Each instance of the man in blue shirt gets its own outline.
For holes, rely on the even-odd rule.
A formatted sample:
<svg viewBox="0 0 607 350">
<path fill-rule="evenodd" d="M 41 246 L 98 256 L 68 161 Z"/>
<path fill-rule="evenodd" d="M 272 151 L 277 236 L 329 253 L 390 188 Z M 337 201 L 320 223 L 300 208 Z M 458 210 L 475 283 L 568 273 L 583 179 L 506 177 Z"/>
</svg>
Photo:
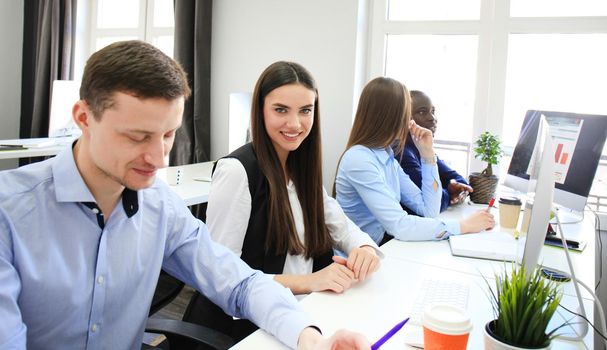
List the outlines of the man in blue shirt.
<svg viewBox="0 0 607 350">
<path fill-rule="evenodd" d="M 449 205 L 454 205 L 463 201 L 472 189 L 464 178 L 454 170 L 449 167 L 446 163 L 437 157 L 437 165 L 442 187 L 442 195 L 440 211 L 446 210 Z M 435 116 L 435 108 L 431 100 L 425 93 L 413 89 L 410 93 L 412 104 L 412 119 L 420 126 L 430 130 L 434 134 L 437 127 L 437 120 Z M 416 185 L 421 189 L 422 181 L 422 166 L 420 153 L 411 138 L 408 138 L 402 155 L 396 155 L 396 158 L 405 172 Z M 410 208 L 404 208 L 410 213 L 421 215 Z"/>
<path fill-rule="evenodd" d="M 190 93 L 185 74 L 177 63 L 149 44 L 138 41 L 114 43 L 92 55 L 88 61 L 83 76 L 79 101 L 73 106 L 73 119 L 83 134 L 73 145 L 52 159 L 0 174 L 0 349 L 136 349 L 140 347 L 149 308 L 161 268 L 200 291 L 230 314 L 251 320 L 292 348 L 311 349 L 347 348 L 368 349 L 370 344 L 360 334 L 342 331 L 325 340 L 289 291 L 261 273 L 251 269 L 229 250 L 211 241 L 206 225 L 194 217 L 180 199 L 166 184 L 155 177 L 157 169 L 167 166 L 165 160 L 173 144 L 175 133 L 181 124 L 185 100 Z"/>
</svg>

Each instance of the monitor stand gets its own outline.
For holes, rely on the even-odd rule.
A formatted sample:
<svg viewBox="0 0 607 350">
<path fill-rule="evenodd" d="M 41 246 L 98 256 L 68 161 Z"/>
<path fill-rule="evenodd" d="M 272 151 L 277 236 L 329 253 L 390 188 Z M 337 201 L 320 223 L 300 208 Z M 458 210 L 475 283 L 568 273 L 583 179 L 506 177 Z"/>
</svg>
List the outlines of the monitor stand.
<svg viewBox="0 0 607 350">
<path fill-rule="evenodd" d="M 554 206 L 558 208 L 557 212 L 559 216 L 560 224 L 572 224 L 581 222 L 584 218 L 584 212 L 575 211 L 565 207 L 558 205 L 554 204 Z M 551 223 L 557 223 L 553 220 L 551 220 Z"/>
</svg>

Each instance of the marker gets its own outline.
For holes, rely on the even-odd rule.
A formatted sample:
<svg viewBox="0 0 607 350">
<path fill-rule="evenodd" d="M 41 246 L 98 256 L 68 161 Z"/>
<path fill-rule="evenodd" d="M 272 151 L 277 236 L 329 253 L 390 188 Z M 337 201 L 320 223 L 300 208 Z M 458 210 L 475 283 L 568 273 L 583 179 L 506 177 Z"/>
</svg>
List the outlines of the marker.
<svg viewBox="0 0 607 350">
<path fill-rule="evenodd" d="M 495 198 L 491 198 L 488 205 L 487 210 L 488 213 L 493 206 L 495 201 Z"/>
<path fill-rule="evenodd" d="M 401 329 L 409 320 L 409 318 L 406 318 L 406 319 L 402 321 L 396 325 L 391 329 L 382 337 L 375 343 L 373 344 L 371 348 L 372 350 L 376 350 L 378 349 L 387 341 Z"/>
</svg>

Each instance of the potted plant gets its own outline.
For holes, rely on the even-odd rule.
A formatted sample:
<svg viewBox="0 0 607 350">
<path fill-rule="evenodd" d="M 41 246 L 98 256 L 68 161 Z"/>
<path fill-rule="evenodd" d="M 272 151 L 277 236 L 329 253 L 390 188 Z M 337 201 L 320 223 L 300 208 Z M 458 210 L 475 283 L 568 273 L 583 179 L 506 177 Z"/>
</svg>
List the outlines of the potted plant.
<svg viewBox="0 0 607 350">
<path fill-rule="evenodd" d="M 472 202 L 485 204 L 489 203 L 490 199 L 494 198 L 498 183 L 498 177 L 493 174 L 492 166 L 498 163 L 503 153 L 501 146 L 501 142 L 498 137 L 487 131 L 480 135 L 476 141 L 473 149 L 475 158 L 479 159 L 487 163 L 487 167 L 480 173 L 476 172 L 471 173 L 469 177 L 469 184 L 475 190 L 470 194 Z"/>
<path fill-rule="evenodd" d="M 555 332 L 566 323 L 550 331 L 547 330 L 548 325 L 560 302 L 562 294 L 555 282 L 543 278 L 538 267 L 531 274 L 527 274 L 523 266 L 517 268 L 513 265 L 512 271 L 508 274 L 505 268 L 503 276 L 496 275 L 495 292 L 491 288 L 489 281 L 487 284 L 490 290 L 489 294 L 493 309 L 495 318 L 485 325 L 485 350 L 518 349 L 550 349 L 551 341 L 556 336 Z"/>
</svg>

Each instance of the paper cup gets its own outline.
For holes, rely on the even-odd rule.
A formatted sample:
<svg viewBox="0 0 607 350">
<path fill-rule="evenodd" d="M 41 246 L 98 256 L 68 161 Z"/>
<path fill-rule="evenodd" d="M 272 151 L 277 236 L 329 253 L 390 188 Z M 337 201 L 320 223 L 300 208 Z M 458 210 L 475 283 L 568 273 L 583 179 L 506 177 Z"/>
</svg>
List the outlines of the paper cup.
<svg viewBox="0 0 607 350">
<path fill-rule="evenodd" d="M 499 204 L 500 226 L 507 229 L 516 229 L 518 222 L 522 203 L 519 198 L 513 197 L 501 197 L 499 200 Z"/>
<path fill-rule="evenodd" d="M 441 304 L 429 306 L 424 312 L 422 320 L 424 335 L 424 350 L 462 350 L 466 349 L 470 331 L 472 330 L 472 325 L 469 317 L 465 311 L 455 306 Z"/>
</svg>

